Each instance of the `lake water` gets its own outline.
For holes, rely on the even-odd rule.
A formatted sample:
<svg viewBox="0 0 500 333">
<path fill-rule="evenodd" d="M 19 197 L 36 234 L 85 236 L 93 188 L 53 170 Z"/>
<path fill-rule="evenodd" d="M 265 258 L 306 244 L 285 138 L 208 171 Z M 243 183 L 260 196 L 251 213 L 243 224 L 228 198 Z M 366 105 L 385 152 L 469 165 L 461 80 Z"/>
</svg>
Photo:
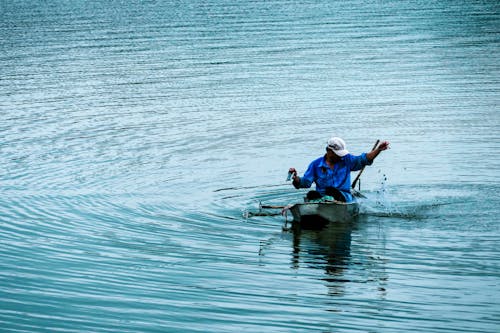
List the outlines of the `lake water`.
<svg viewBox="0 0 500 333">
<path fill-rule="evenodd" d="M 497 1 L 186 1 L 55 1 L 0 1 L 0 332 L 470 332 L 498 332 L 500 328 L 500 179 L 500 60 L 500 7 Z M 285 180 L 289 166 L 303 173 L 309 162 L 323 154 L 326 141 L 332 134 L 343 137 L 354 155 L 369 150 L 377 138 L 391 141 L 391 149 L 382 153 L 361 177 L 362 213 L 358 219 L 320 231 L 287 231 L 283 215 L 258 214 L 259 203 L 284 205 L 301 199 L 306 190 L 295 191 Z"/>
</svg>

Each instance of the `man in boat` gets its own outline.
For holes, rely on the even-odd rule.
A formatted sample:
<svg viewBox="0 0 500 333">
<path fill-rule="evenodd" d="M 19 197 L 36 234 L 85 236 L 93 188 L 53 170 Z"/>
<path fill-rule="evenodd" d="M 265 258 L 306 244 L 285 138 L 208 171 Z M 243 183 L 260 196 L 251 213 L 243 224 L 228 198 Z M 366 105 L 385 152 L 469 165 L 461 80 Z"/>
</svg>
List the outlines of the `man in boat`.
<svg viewBox="0 0 500 333">
<path fill-rule="evenodd" d="M 318 158 L 311 162 L 303 176 L 299 177 L 295 168 L 290 168 L 288 172 L 292 174 L 292 183 L 295 188 L 310 188 L 313 182 L 316 184 L 316 191 L 310 191 L 307 195 L 307 199 L 311 200 L 318 199 L 324 196 L 332 196 L 336 201 L 349 202 L 354 201 L 351 192 L 351 185 L 350 172 L 360 170 L 367 165 L 371 165 L 376 157 L 383 151 L 389 148 L 389 141 L 384 141 L 377 146 L 371 151 L 357 156 L 350 154 L 346 148 L 344 140 L 338 137 L 332 137 L 327 141 L 326 154 Z"/>
</svg>

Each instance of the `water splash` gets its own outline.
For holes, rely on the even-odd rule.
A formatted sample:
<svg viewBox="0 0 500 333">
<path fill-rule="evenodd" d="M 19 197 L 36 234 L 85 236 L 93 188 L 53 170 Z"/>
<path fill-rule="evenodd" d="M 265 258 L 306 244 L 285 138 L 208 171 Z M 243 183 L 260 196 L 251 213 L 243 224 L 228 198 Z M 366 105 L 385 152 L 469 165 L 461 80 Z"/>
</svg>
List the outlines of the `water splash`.
<svg viewBox="0 0 500 333">
<path fill-rule="evenodd" d="M 374 191 L 370 191 L 364 192 L 365 198 L 360 201 L 361 205 L 360 212 L 362 215 L 382 217 L 390 217 L 410 219 L 422 219 L 434 214 L 437 210 L 444 206 L 457 205 L 470 201 L 470 194 L 447 192 L 446 188 L 440 188 L 436 189 L 436 185 L 427 185 L 406 187 L 404 186 L 390 186 L 387 175 L 381 173 L 380 187 Z"/>
</svg>

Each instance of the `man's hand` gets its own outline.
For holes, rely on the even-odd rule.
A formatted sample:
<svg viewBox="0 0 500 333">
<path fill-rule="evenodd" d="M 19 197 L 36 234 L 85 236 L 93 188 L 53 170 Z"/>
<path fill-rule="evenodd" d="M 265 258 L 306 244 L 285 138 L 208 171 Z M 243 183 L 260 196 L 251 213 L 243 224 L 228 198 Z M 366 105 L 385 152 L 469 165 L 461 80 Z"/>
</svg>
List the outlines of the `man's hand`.
<svg viewBox="0 0 500 333">
<path fill-rule="evenodd" d="M 390 143 L 388 141 L 384 141 L 376 148 L 380 151 L 383 151 L 389 149 L 390 147 L 389 148 Z"/>
<path fill-rule="evenodd" d="M 389 149 L 389 147 L 390 143 L 388 141 L 384 141 L 380 144 L 373 150 L 366 155 L 368 160 L 371 161 L 372 161 L 378 156 L 380 152 Z"/>
<path fill-rule="evenodd" d="M 292 183 L 294 185 L 297 189 L 300 184 L 300 178 L 297 173 L 297 170 L 293 167 L 289 169 L 289 173 L 290 175 L 291 173 Z"/>
</svg>

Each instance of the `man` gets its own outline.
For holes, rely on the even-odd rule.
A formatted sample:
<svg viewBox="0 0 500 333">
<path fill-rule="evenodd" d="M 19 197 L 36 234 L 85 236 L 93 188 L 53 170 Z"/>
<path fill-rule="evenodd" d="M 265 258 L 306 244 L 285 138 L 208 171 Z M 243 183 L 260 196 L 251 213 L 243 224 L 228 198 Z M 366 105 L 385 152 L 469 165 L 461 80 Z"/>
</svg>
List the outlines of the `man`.
<svg viewBox="0 0 500 333">
<path fill-rule="evenodd" d="M 303 176 L 299 177 L 295 168 L 290 168 L 288 172 L 292 173 L 293 184 L 295 188 L 310 188 L 313 182 L 316 184 L 316 191 L 310 191 L 306 197 L 311 200 L 320 198 L 326 195 L 331 196 L 336 200 L 346 202 L 350 202 L 354 200 L 350 190 L 351 188 L 350 172 L 360 170 L 366 165 L 371 165 L 380 152 L 389 148 L 389 142 L 385 141 L 380 144 L 373 150 L 368 153 L 364 153 L 358 156 L 351 155 L 346 148 L 345 141 L 337 137 L 333 137 L 328 140 L 325 155 L 312 161 Z"/>
</svg>

